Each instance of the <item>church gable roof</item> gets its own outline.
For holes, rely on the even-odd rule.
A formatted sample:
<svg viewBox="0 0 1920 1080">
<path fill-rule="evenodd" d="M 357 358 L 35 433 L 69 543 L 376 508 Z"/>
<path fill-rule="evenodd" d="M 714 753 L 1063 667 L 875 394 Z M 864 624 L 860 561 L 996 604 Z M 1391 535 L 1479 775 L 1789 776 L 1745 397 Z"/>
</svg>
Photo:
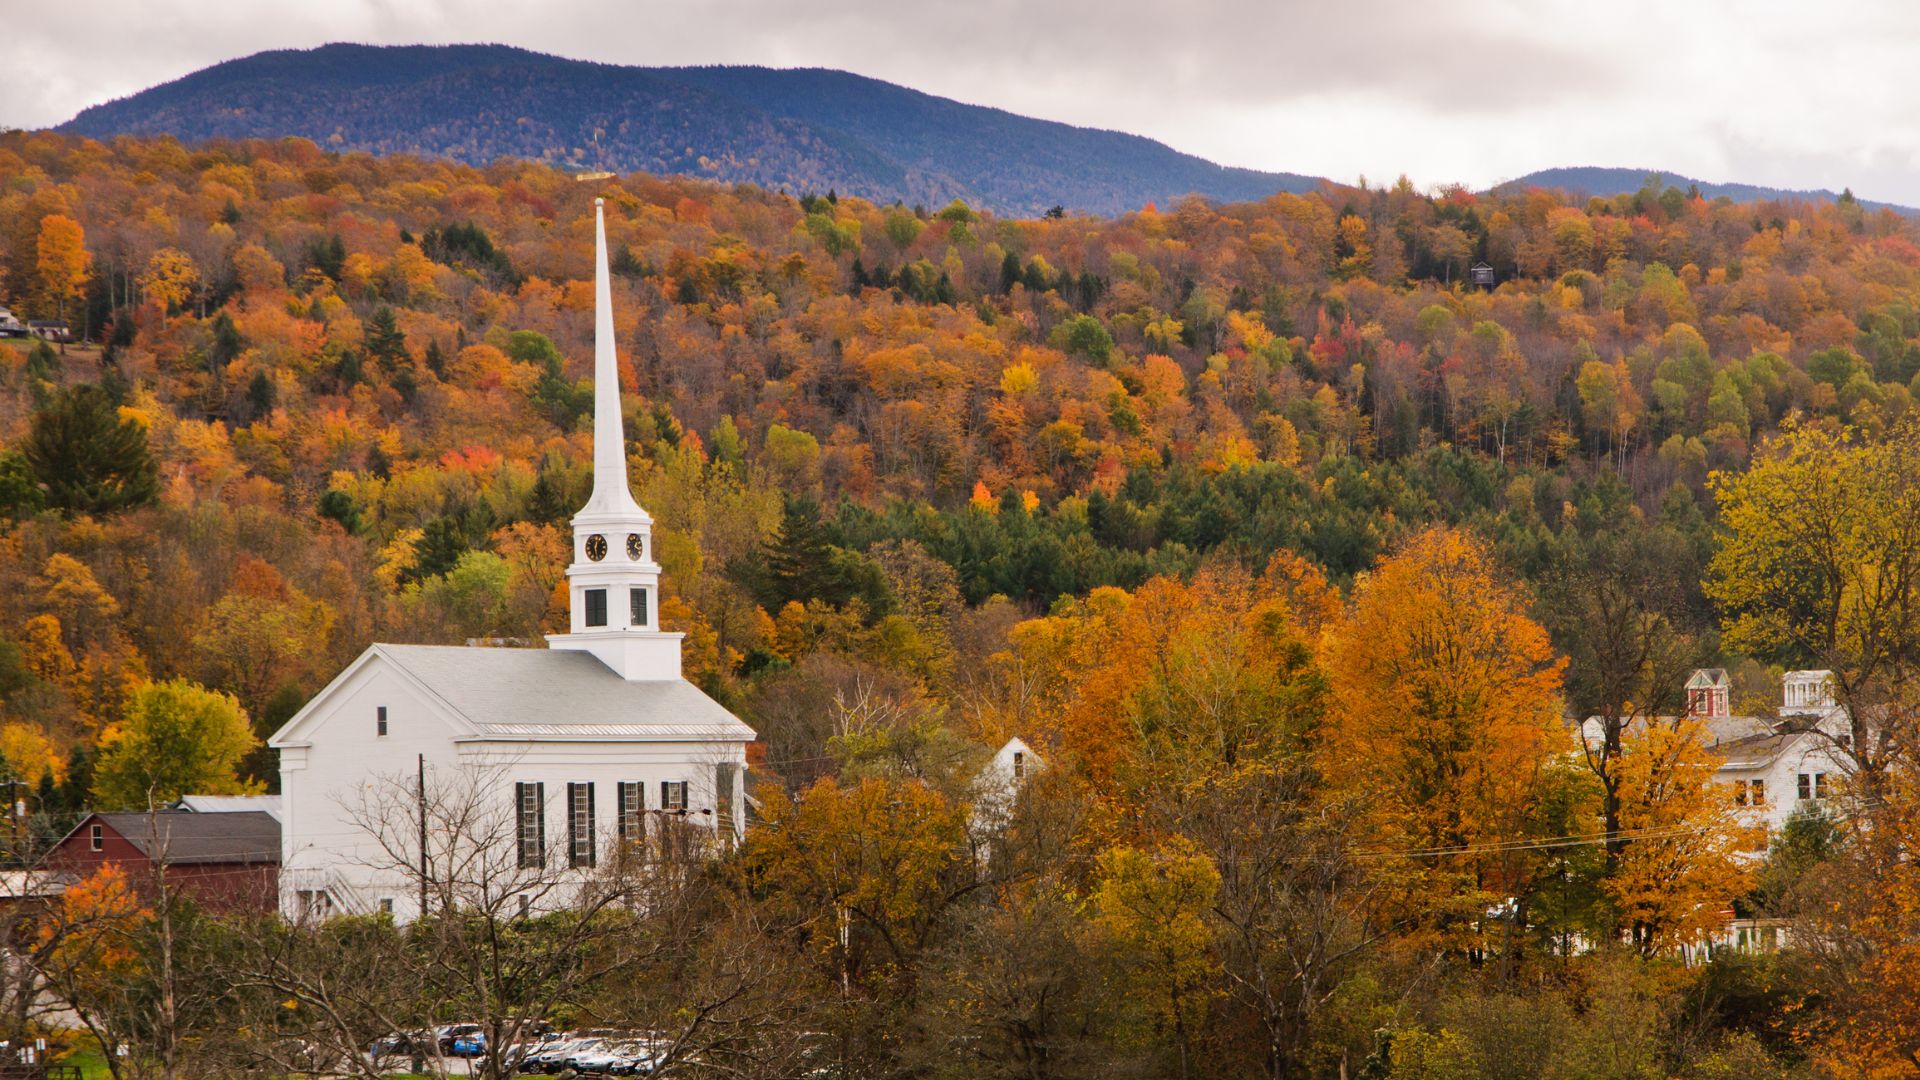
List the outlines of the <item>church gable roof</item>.
<svg viewBox="0 0 1920 1080">
<path fill-rule="evenodd" d="M 588 652 L 550 649 L 489 648 L 379 644 L 370 649 L 400 669 L 473 726 L 481 737 L 595 739 L 686 739 L 753 740 L 756 732 L 686 680 L 629 681 Z"/>
</svg>

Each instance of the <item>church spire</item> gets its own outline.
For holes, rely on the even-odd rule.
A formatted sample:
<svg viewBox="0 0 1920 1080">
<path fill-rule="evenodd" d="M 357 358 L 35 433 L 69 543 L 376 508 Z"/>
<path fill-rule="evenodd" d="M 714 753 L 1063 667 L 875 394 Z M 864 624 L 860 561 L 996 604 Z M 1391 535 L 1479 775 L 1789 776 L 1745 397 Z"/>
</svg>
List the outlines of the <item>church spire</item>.
<svg viewBox="0 0 1920 1080">
<path fill-rule="evenodd" d="M 594 394 L 594 468 L 592 493 L 581 514 L 644 514 L 630 493 L 620 397 L 604 218 L 604 200 L 596 198 L 596 300 Z"/>
<path fill-rule="evenodd" d="M 574 559 L 565 573 L 569 583 L 570 621 L 568 632 L 547 637 L 551 648 L 588 651 L 628 681 L 680 679 L 680 633 L 660 630 L 660 568 L 652 556 L 651 519 L 633 498 L 629 487 L 618 380 L 602 200 L 596 199 L 596 321 L 595 346 L 594 475 L 591 497 L 571 521 Z"/>
</svg>

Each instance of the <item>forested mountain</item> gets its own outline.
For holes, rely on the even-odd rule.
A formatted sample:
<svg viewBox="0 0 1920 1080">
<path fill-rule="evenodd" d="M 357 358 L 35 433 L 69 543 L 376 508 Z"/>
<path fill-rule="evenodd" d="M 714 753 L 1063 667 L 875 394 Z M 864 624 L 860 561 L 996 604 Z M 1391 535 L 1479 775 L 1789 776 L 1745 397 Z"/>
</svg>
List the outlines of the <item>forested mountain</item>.
<svg viewBox="0 0 1920 1080">
<path fill-rule="evenodd" d="M 743 67 L 637 68 L 574 61 L 503 46 L 335 46 L 266 52 L 220 64 L 123 99 L 86 109 L 58 130 L 87 136 L 171 134 L 182 139 L 302 136 L 331 149 L 439 156 L 478 165 L 513 156 L 577 169 L 676 173 L 800 192 L 834 190 L 879 201 L 940 206 L 956 198 L 1000 212 L 1038 214 L 1053 206 L 1112 214 L 1193 193 L 1230 201 L 1313 188 L 1316 178 L 1222 167 L 1139 136 L 1081 128 L 964 104 L 839 71 Z"/>
<path fill-rule="evenodd" d="M 591 456 L 593 199 L 604 198 L 634 495 L 655 517 L 663 626 L 686 632 L 686 673 L 762 733 L 750 765 L 764 822 L 708 873 L 619 912 L 620 965 L 566 1002 L 569 1022 L 679 1032 L 678 1051 L 747 1076 L 1029 1076 L 1042 1049 L 1054 1076 L 1911 1076 L 1920 847 L 1920 590 L 1903 583 L 1920 552 L 1920 223 L 1851 202 L 1709 200 L 1655 185 L 1612 197 L 1328 187 L 1229 204 L 1191 197 L 1114 216 L 1001 216 L 956 201 L 930 209 L 635 173 L 587 183 L 548 165 L 331 152 L 305 139 L 211 141 L 0 134 L 0 280 L 16 313 L 70 318 L 89 345 L 0 344 L 0 776 L 31 785 L 31 837 L 58 836 L 78 812 L 273 781 L 259 742 L 370 642 L 531 642 L 565 624 L 566 520 L 585 498 Z M 249 1075 L 267 1049 L 324 1038 L 349 1049 L 474 1010 L 549 1009 L 544 980 L 456 992 L 471 950 L 419 964 L 418 940 L 380 919 L 345 937 L 305 923 L 252 941 L 206 921 L 207 949 L 262 950 L 247 982 L 212 964 L 168 1037 L 187 1075 Z M 1832 668 L 1878 729 L 1839 746 L 1862 764 L 1770 841 L 1741 826 L 1704 727 L 1678 716 L 1687 671 L 1728 666 L 1739 712 L 1772 710 L 1781 668 Z M 127 1014 L 128 1040 L 161 1039 L 140 1009 L 188 978 L 145 949 L 66 993 Z M 1001 833 L 982 827 L 976 778 L 988 752 L 1018 734 L 1044 762 Z M 1824 948 L 1679 964 L 1737 913 Z M 1582 754 L 1568 719 L 1607 716 L 1621 737 Z M 514 925 L 494 940 L 534 956 L 564 937 Z M 109 932 L 148 942 L 147 909 L 129 903 Z M 738 1056 L 799 1049 L 807 1060 L 734 1069 Z M 1493 289 L 1462 283 L 1476 260 L 1495 269 Z"/>
<path fill-rule="evenodd" d="M 1592 167 L 1544 168 L 1498 186 L 1502 191 L 1522 191 L 1534 187 L 1563 190 L 1574 194 L 1606 196 L 1632 193 L 1652 183 L 1660 187 L 1670 186 L 1693 191 L 1708 199 L 1725 197 L 1735 202 L 1775 201 L 1789 199 L 1836 202 L 1848 194 L 1823 189 L 1813 190 L 1784 189 L 1741 183 L 1714 183 L 1656 170 Z M 1870 208 L 1889 208 L 1907 214 L 1920 213 L 1913 208 L 1861 199 L 1861 204 Z"/>
</svg>

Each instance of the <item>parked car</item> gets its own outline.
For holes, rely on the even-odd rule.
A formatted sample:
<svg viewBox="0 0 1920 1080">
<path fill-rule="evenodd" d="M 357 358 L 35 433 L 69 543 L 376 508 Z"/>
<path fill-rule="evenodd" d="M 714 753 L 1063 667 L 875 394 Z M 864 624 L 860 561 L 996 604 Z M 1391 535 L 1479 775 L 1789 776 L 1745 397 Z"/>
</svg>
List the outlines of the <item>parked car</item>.
<svg viewBox="0 0 1920 1080">
<path fill-rule="evenodd" d="M 643 1042 L 628 1042 L 610 1045 L 598 1051 L 575 1056 L 571 1061 L 572 1068 L 583 1074 L 596 1075 L 643 1075 L 651 1070 L 653 1054 L 650 1046 Z"/>
<path fill-rule="evenodd" d="M 455 1036 L 451 1041 L 447 1052 L 450 1056 L 462 1058 L 479 1058 L 486 1054 L 487 1040 L 484 1032 L 476 1030 Z"/>
<path fill-rule="evenodd" d="M 390 1057 L 409 1056 L 414 1052 L 414 1046 L 421 1033 L 411 1033 L 393 1032 L 374 1041 L 369 1048 L 370 1055 L 377 1060 Z"/>
<path fill-rule="evenodd" d="M 441 1053 L 459 1056 L 456 1046 L 457 1042 L 464 1037 L 480 1036 L 484 1038 L 481 1025 L 468 1023 L 442 1025 L 435 1031 L 435 1038 Z"/>
<path fill-rule="evenodd" d="M 586 1039 L 580 1047 L 562 1058 L 561 1065 L 563 1069 L 578 1072 L 584 1071 L 579 1063 L 584 1059 L 596 1058 L 611 1051 L 618 1045 L 614 1039 L 603 1037 Z"/>
<path fill-rule="evenodd" d="M 524 1064 L 529 1056 L 543 1051 L 561 1040 L 559 1035 L 549 1033 L 535 1037 L 520 1040 L 509 1047 L 503 1056 L 502 1063 L 508 1072 L 531 1071 L 524 1068 Z"/>
<path fill-rule="evenodd" d="M 573 1037 L 556 1040 L 544 1048 L 534 1050 L 523 1057 L 517 1068 L 523 1072 L 550 1074 L 559 1072 L 568 1066 L 569 1059 L 574 1055 L 598 1049 L 603 1040 L 591 1038 Z"/>
</svg>

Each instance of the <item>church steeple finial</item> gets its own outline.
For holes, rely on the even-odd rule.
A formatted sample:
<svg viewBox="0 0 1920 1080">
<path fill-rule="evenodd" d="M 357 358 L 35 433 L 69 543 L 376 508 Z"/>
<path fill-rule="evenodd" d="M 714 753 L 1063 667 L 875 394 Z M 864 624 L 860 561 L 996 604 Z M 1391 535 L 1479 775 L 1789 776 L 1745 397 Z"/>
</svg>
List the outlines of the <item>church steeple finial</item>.
<svg viewBox="0 0 1920 1080">
<path fill-rule="evenodd" d="M 596 198 L 596 301 L 594 391 L 594 468 L 592 493 L 581 514 L 644 513 L 633 498 L 629 486 L 610 290 L 610 279 L 604 220 L 604 200 Z"/>
</svg>

